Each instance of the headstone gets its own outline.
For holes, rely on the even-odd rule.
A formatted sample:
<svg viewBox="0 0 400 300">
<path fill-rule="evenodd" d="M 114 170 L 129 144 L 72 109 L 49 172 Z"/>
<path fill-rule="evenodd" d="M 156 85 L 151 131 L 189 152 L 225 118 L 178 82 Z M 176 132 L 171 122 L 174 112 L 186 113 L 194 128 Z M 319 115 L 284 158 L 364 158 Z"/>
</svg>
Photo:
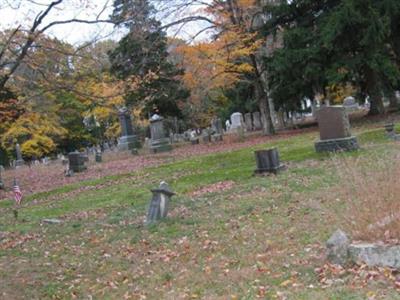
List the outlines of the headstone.
<svg viewBox="0 0 400 300">
<path fill-rule="evenodd" d="M 400 140 L 400 135 L 398 134 L 396 134 L 395 128 L 395 124 L 393 123 L 387 123 L 383 126 L 385 127 L 387 137 L 389 138 L 397 141 Z"/>
<path fill-rule="evenodd" d="M 168 213 L 168 207 L 170 199 L 176 193 L 172 192 L 172 191 L 167 183 L 163 181 L 160 184 L 159 188 L 150 190 L 153 194 L 149 206 L 146 220 L 146 224 L 151 224 L 156 222 L 161 219 L 166 218 Z"/>
<path fill-rule="evenodd" d="M 203 130 L 202 135 L 202 142 L 205 143 L 210 143 L 211 141 L 211 130 L 208 128 L 207 128 Z"/>
<path fill-rule="evenodd" d="M 253 112 L 252 114 L 254 130 L 262 130 L 261 115 L 261 113 L 259 112 Z"/>
<path fill-rule="evenodd" d="M 126 151 L 128 150 L 140 148 L 140 142 L 139 142 L 137 137 L 134 133 L 132 125 L 131 117 L 127 109 L 125 108 L 121 108 L 123 109 L 120 109 L 118 114 L 121 128 L 121 136 L 118 140 L 118 149 L 121 151 Z"/>
<path fill-rule="evenodd" d="M 69 169 L 73 170 L 72 171 L 77 173 L 86 170 L 87 168 L 84 163 L 85 163 L 85 161 L 81 153 L 77 151 L 76 151 L 68 154 L 69 164 Z"/>
<path fill-rule="evenodd" d="M 350 128 L 350 124 L 346 110 L 343 106 L 323 106 L 317 112 L 317 117 L 320 135 L 320 140 L 315 143 L 315 148 L 317 152 L 324 152 L 347 151 L 357 150 L 359 147 L 356 137 L 351 135 Z"/>
<path fill-rule="evenodd" d="M 22 157 L 21 149 L 19 144 L 17 142 L 16 147 L 16 156 L 15 167 L 18 167 L 24 165 L 25 162 L 24 161 Z"/>
<path fill-rule="evenodd" d="M 105 152 L 110 150 L 110 146 L 108 142 L 107 141 L 103 143 L 103 151 Z"/>
<path fill-rule="evenodd" d="M 326 244 L 327 248 L 327 258 L 331 263 L 340 265 L 344 265 L 347 263 L 348 259 L 348 248 L 350 244 L 350 241 L 346 234 L 342 231 L 338 230 L 334 232 L 334 233 L 329 239 Z"/>
<path fill-rule="evenodd" d="M 255 171 L 255 174 L 259 174 L 270 173 L 276 174 L 281 170 L 285 168 L 280 162 L 278 150 L 275 148 L 271 148 L 273 149 L 261 150 L 255 151 L 255 155 L 257 168 Z"/>
<path fill-rule="evenodd" d="M 169 138 L 167 138 L 165 133 L 164 126 L 163 118 L 161 116 L 157 115 L 153 115 L 151 119 L 150 120 L 150 125 L 151 139 L 150 148 L 153 153 L 163 152 L 172 150 L 171 144 L 169 142 Z"/>
<path fill-rule="evenodd" d="M 95 161 L 99 163 L 102 162 L 102 153 L 100 151 L 96 151 L 95 157 Z"/>
<path fill-rule="evenodd" d="M 253 129 L 253 124 L 252 117 L 251 113 L 246 113 L 244 116 L 244 120 L 247 132 L 248 131 L 252 131 Z"/>
<path fill-rule="evenodd" d="M 222 122 L 220 118 L 214 118 L 211 123 L 212 139 L 212 141 L 222 141 L 223 139 L 223 133 Z"/>
<path fill-rule="evenodd" d="M 354 97 L 350 96 L 348 97 L 346 97 L 343 102 L 343 107 L 345 107 L 347 111 L 352 111 L 357 110 L 359 109 L 359 105 L 356 101 Z"/>
<path fill-rule="evenodd" d="M 227 131 L 229 131 L 231 127 L 231 124 L 229 120 L 226 120 L 225 124 L 226 130 Z"/>
<path fill-rule="evenodd" d="M 236 130 L 238 128 L 242 128 L 244 127 L 243 116 L 241 113 L 237 112 L 231 115 L 231 125 L 230 130 Z"/>
<path fill-rule="evenodd" d="M 189 138 L 190 141 L 192 145 L 200 144 L 199 143 L 200 141 L 198 135 L 197 137 L 197 132 L 194 130 L 192 130 L 188 132 Z"/>
</svg>

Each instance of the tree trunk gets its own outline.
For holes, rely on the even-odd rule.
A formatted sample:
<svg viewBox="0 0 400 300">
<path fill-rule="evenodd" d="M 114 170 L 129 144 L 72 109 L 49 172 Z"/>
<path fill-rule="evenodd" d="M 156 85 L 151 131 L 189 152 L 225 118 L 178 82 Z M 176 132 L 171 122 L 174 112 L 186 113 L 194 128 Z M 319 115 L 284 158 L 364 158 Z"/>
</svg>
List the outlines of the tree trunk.
<svg viewBox="0 0 400 300">
<path fill-rule="evenodd" d="M 366 91 L 369 97 L 370 105 L 369 115 L 377 115 L 382 114 L 385 112 L 382 97 L 382 95 L 378 86 L 378 83 L 377 76 L 376 72 L 370 69 L 369 68 L 366 72 Z"/>
<path fill-rule="evenodd" d="M 275 131 L 273 123 L 271 117 L 270 109 L 268 99 L 268 97 L 260 84 L 256 84 L 255 87 L 257 99 L 258 102 L 261 115 L 261 119 L 263 127 L 263 134 L 267 135 L 271 135 L 275 134 Z"/>
</svg>

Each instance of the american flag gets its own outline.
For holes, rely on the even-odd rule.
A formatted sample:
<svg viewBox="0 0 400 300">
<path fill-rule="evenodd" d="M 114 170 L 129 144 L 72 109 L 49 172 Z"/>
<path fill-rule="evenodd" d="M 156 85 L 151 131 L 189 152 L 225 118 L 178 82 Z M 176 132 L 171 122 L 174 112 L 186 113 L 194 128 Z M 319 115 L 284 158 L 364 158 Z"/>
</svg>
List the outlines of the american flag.
<svg viewBox="0 0 400 300">
<path fill-rule="evenodd" d="M 14 198 L 17 205 L 20 205 L 22 200 L 22 193 L 19 187 L 16 179 L 14 177 L 13 193 L 14 191 Z"/>
</svg>

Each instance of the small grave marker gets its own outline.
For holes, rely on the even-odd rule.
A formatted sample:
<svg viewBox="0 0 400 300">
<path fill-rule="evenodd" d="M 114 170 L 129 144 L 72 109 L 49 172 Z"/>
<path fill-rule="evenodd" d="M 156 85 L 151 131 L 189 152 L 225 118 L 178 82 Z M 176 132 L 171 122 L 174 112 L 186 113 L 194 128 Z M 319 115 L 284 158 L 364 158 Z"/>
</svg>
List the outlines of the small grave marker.
<svg viewBox="0 0 400 300">
<path fill-rule="evenodd" d="M 163 181 L 158 188 L 150 190 L 153 194 L 152 199 L 151 199 L 146 220 L 147 225 L 154 223 L 161 219 L 166 218 L 168 213 L 168 207 L 170 199 L 176 193 L 172 192 L 172 191 L 167 183 Z"/>
<path fill-rule="evenodd" d="M 259 174 L 270 173 L 276 174 L 281 170 L 282 170 L 286 167 L 280 163 L 279 154 L 278 150 L 275 148 L 271 148 L 273 149 L 261 150 L 255 151 L 255 153 L 257 168 L 255 171 L 255 174 Z"/>
</svg>

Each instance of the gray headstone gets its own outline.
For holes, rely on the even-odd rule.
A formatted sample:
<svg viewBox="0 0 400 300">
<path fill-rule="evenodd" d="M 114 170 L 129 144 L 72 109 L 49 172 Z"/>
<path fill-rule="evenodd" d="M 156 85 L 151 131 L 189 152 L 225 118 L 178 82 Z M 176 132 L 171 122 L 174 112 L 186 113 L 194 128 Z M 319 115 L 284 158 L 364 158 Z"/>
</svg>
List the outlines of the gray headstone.
<svg viewBox="0 0 400 300">
<path fill-rule="evenodd" d="M 260 112 L 253 112 L 252 114 L 254 130 L 260 130 L 262 129 L 261 114 Z"/>
<path fill-rule="evenodd" d="M 97 151 L 95 155 L 95 161 L 99 163 L 102 162 L 102 153 L 99 151 Z"/>
<path fill-rule="evenodd" d="M 350 125 L 347 113 L 344 107 L 340 106 L 327 106 L 320 108 L 317 112 L 317 117 L 319 128 L 320 135 L 320 139 L 322 140 L 351 137 L 350 129 Z"/>
<path fill-rule="evenodd" d="M 236 130 L 238 128 L 242 128 L 244 127 L 243 116 L 241 113 L 237 112 L 236 112 L 231 115 L 231 123 L 230 130 Z"/>
<path fill-rule="evenodd" d="M 252 131 L 253 129 L 253 124 L 252 117 L 251 113 L 246 113 L 244 116 L 244 120 L 247 132 L 248 131 Z"/>
<path fill-rule="evenodd" d="M 256 174 L 271 173 L 277 174 L 276 173 L 285 168 L 280 162 L 278 150 L 275 148 L 271 148 L 273 149 L 261 150 L 255 151 L 255 155 L 257 168 L 255 171 Z"/>
<path fill-rule="evenodd" d="M 118 149 L 121 151 L 125 151 L 140 148 L 140 143 L 137 138 L 137 137 L 134 133 L 132 125 L 131 117 L 127 109 L 125 108 L 121 108 L 123 109 L 120 109 L 118 114 L 121 128 L 121 136 L 118 140 Z"/>
<path fill-rule="evenodd" d="M 146 224 L 151 224 L 156 222 L 161 219 L 166 218 L 168 213 L 168 209 L 170 198 L 176 194 L 172 191 L 167 183 L 163 181 L 160 184 L 159 188 L 151 190 L 153 194 L 150 202 L 146 219 Z"/>
<path fill-rule="evenodd" d="M 331 263 L 340 265 L 344 265 L 348 262 L 349 256 L 348 250 L 350 243 L 350 241 L 346 234 L 342 231 L 338 229 L 329 239 L 326 244 L 327 250 L 327 258 Z"/>
<path fill-rule="evenodd" d="M 69 165 L 69 169 L 70 169 L 74 172 L 81 172 L 87 169 L 87 168 L 85 165 L 85 160 L 83 156 L 80 152 L 76 151 L 68 154 Z"/>
<path fill-rule="evenodd" d="M 349 119 L 346 110 L 343 106 L 325 106 L 316 111 L 320 135 L 320 141 L 315 143 L 316 152 L 333 151 L 347 151 L 359 149 L 357 139 L 353 136 L 351 136 Z"/>
<path fill-rule="evenodd" d="M 22 157 L 21 149 L 19 144 L 17 142 L 16 146 L 15 151 L 16 149 L 16 156 L 15 167 L 21 166 L 25 163 Z"/>
<path fill-rule="evenodd" d="M 150 148 L 153 153 L 163 152 L 172 150 L 172 148 L 170 144 L 169 139 L 166 135 L 165 131 L 164 126 L 163 118 L 160 116 L 154 117 L 154 114 L 153 116 L 150 120 L 150 125 L 151 139 Z"/>
</svg>

